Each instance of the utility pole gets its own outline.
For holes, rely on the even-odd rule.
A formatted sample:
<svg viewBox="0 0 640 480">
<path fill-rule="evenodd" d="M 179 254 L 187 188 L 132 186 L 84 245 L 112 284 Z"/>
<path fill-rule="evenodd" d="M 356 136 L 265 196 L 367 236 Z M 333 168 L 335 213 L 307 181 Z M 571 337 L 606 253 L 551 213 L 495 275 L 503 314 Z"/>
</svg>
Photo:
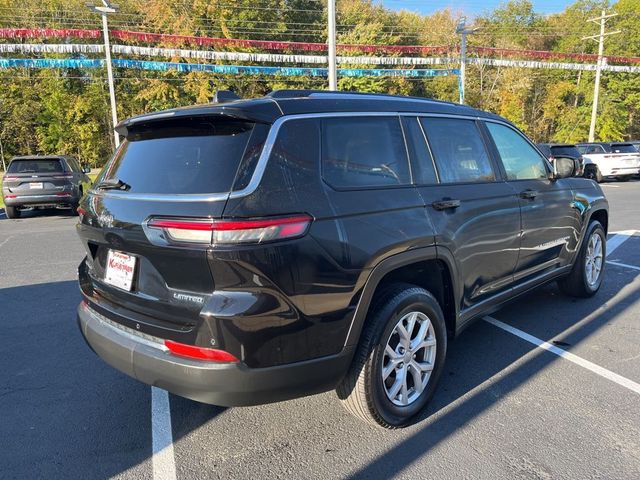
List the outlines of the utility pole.
<svg viewBox="0 0 640 480">
<path fill-rule="evenodd" d="M 117 116 L 116 104 L 112 66 L 110 47 L 107 15 L 117 12 L 118 6 L 112 4 L 107 0 L 102 0 L 102 6 L 95 6 L 91 4 L 86 5 L 94 12 L 101 14 L 102 18 L 103 31 L 105 55 L 105 59 L 107 70 L 110 99 L 114 132 L 115 147 L 118 148 L 120 144 L 119 134 L 115 131 L 115 127 L 118 123 Z"/>
<path fill-rule="evenodd" d="M 328 16 L 328 68 L 329 90 L 337 90 L 337 80 L 336 57 L 336 15 L 335 0 L 328 0 L 327 4 Z"/>
<path fill-rule="evenodd" d="M 589 22 L 600 22 L 600 34 L 591 36 L 583 37 L 582 40 L 595 39 L 599 40 L 598 56 L 596 68 L 596 72 L 592 110 L 588 141 L 590 142 L 594 142 L 595 136 L 595 130 L 599 96 L 601 71 L 604 61 L 603 55 L 604 45 L 604 37 L 610 35 L 621 33 L 620 30 L 605 33 L 605 26 L 606 20 L 617 15 L 618 14 L 612 14 L 606 15 L 606 11 L 604 8 L 600 17 L 588 19 Z"/>
<path fill-rule="evenodd" d="M 479 28 L 466 28 L 466 17 L 462 16 L 456 28 L 456 33 L 461 35 L 460 60 L 460 68 L 459 91 L 459 103 L 464 105 L 465 97 L 466 64 L 467 35 L 475 33 Z"/>
</svg>

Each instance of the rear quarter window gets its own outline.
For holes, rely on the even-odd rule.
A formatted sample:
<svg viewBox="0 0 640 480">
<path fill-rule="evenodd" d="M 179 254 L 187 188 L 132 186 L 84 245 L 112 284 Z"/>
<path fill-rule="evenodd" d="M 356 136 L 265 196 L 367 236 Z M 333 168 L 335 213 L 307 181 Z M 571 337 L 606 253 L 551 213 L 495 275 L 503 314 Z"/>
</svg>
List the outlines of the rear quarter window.
<svg viewBox="0 0 640 480">
<path fill-rule="evenodd" d="M 321 124 L 322 171 L 324 180 L 333 187 L 346 189 L 364 187 L 379 187 L 407 185 L 411 183 L 411 178 L 406 148 L 399 118 L 395 116 L 388 117 L 339 117 L 322 119 Z"/>
<path fill-rule="evenodd" d="M 130 186 L 129 192 L 149 194 L 197 194 L 230 192 L 254 127 L 253 123 L 244 121 L 221 119 L 180 119 L 139 126 L 128 134 L 127 138 L 101 176 L 99 181 L 111 179 L 119 179 Z"/>
</svg>

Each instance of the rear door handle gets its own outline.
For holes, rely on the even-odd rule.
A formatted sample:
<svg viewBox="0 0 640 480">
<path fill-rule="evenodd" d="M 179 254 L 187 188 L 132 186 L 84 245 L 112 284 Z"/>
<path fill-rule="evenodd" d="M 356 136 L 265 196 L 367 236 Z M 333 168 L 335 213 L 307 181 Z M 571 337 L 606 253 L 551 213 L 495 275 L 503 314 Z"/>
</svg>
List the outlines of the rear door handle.
<svg viewBox="0 0 640 480">
<path fill-rule="evenodd" d="M 538 191 L 528 189 L 523 191 L 519 193 L 520 198 L 527 199 L 535 199 L 538 195 Z"/>
<path fill-rule="evenodd" d="M 461 204 L 460 200 L 456 199 L 444 199 L 442 200 L 433 202 L 432 205 L 434 209 L 438 210 L 453 209 L 458 208 Z"/>
</svg>

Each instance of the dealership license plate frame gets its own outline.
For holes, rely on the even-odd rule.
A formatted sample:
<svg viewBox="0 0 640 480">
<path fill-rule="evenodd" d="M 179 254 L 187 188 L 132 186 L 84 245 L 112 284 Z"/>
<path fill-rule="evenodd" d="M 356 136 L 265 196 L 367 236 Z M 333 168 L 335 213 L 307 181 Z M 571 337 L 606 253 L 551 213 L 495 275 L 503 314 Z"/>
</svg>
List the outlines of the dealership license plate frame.
<svg viewBox="0 0 640 480">
<path fill-rule="evenodd" d="M 121 251 L 109 249 L 107 255 L 104 278 L 105 283 L 128 292 L 132 291 L 133 287 L 137 263 L 137 257 Z M 119 264 L 123 267 L 118 267 Z"/>
</svg>

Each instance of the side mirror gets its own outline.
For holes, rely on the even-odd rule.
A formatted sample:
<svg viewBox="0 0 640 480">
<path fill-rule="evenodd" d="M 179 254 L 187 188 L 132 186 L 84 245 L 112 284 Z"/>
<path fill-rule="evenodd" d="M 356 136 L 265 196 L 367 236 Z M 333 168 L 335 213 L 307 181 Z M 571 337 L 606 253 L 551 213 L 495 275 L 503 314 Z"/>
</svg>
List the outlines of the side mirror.
<svg viewBox="0 0 640 480">
<path fill-rule="evenodd" d="M 86 174 L 90 173 L 91 172 L 91 168 L 87 165 L 84 165 L 82 168 L 82 172 Z"/>
<path fill-rule="evenodd" d="M 574 176 L 577 170 L 576 165 L 576 159 L 569 157 L 556 156 L 552 162 L 554 167 L 553 178 L 556 179 L 566 178 Z"/>
</svg>

